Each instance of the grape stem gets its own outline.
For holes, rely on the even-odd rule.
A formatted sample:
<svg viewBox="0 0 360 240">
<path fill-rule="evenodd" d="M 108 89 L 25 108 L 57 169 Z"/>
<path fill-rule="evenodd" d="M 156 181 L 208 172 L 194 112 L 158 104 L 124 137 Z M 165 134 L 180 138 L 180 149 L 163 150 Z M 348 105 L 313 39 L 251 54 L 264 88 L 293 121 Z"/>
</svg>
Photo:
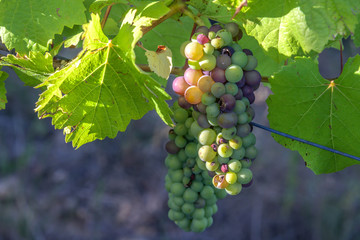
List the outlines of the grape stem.
<svg viewBox="0 0 360 240">
<path fill-rule="evenodd" d="M 172 4 L 169 6 L 170 10 L 169 12 L 157 20 L 153 21 L 150 26 L 142 27 L 143 36 L 144 35 L 150 31 L 158 25 L 160 24 L 180 11 L 180 12 L 187 7 L 186 6 L 183 1 L 177 0 L 179 1 L 176 1 Z"/>
<path fill-rule="evenodd" d="M 240 4 L 236 9 L 234 14 L 231 19 L 233 20 L 236 16 L 236 15 L 240 13 L 241 9 L 245 6 L 248 6 L 248 4 L 247 0 L 244 0 L 244 1 L 240 3 Z"/>
<path fill-rule="evenodd" d="M 113 4 L 109 5 L 111 6 L 108 6 L 103 19 L 101 22 L 101 27 L 103 30 L 105 25 L 111 10 Z"/>
</svg>

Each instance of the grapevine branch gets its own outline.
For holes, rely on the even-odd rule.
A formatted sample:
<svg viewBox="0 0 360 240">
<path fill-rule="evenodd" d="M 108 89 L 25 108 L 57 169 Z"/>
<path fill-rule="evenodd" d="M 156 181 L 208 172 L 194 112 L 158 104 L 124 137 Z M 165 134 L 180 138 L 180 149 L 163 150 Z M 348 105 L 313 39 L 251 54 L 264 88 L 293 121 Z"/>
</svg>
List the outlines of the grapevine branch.
<svg viewBox="0 0 360 240">
<path fill-rule="evenodd" d="M 355 160 L 360 161 L 360 157 L 353 156 L 353 155 L 336 150 L 319 144 L 302 139 L 285 133 L 275 130 L 265 126 L 259 124 L 254 122 L 250 122 L 251 125 L 270 132 L 273 133 L 277 134 L 281 136 L 289 138 L 303 143 L 319 148 L 323 150 L 329 151 Z"/>
<path fill-rule="evenodd" d="M 101 27 L 103 30 L 105 25 L 111 10 L 113 4 L 109 6 L 108 6 L 106 11 L 105 14 L 105 15 L 102 21 L 101 22 Z"/>
<path fill-rule="evenodd" d="M 240 4 L 236 9 L 234 14 L 231 19 L 234 19 L 235 18 L 237 14 L 239 14 L 241 10 L 244 6 L 248 6 L 248 4 L 247 0 L 244 0 L 244 1 L 240 3 Z"/>
</svg>

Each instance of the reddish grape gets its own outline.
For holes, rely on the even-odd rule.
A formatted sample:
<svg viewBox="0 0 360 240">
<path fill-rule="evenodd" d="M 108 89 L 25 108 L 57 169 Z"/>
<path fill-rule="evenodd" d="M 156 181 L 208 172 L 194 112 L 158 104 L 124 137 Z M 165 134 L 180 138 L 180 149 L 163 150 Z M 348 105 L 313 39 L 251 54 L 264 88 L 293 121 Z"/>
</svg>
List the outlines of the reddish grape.
<svg viewBox="0 0 360 240">
<path fill-rule="evenodd" d="M 203 45 L 206 43 L 208 43 L 210 41 L 208 37 L 207 36 L 203 34 L 199 34 L 196 39 L 197 39 L 197 42 Z"/>
<path fill-rule="evenodd" d="M 201 70 L 196 70 L 191 68 L 187 68 L 187 69 L 184 73 L 184 78 L 186 82 L 190 85 L 196 86 L 199 79 L 202 75 L 203 75 Z"/>
<path fill-rule="evenodd" d="M 236 99 L 230 94 L 223 94 L 225 95 L 221 96 L 219 104 L 220 104 L 220 110 L 223 112 L 230 112 L 234 109 L 236 101 Z"/>
<path fill-rule="evenodd" d="M 192 106 L 191 104 L 187 102 L 184 96 L 180 96 L 178 99 L 178 103 L 181 108 L 188 109 Z"/>
<path fill-rule="evenodd" d="M 178 76 L 180 77 L 176 77 L 173 81 L 172 85 L 173 91 L 179 95 L 184 95 L 185 90 L 190 86 L 188 85 L 183 76 Z"/>
<path fill-rule="evenodd" d="M 197 83 L 197 85 L 200 89 L 201 91 L 205 93 L 206 92 L 210 92 L 211 90 L 212 85 L 215 83 L 213 79 L 210 76 L 204 75 L 200 77 Z"/>
<path fill-rule="evenodd" d="M 201 102 L 201 100 L 203 93 L 197 86 L 191 86 L 185 91 L 184 96 L 187 102 L 189 102 L 191 104 L 197 104 Z"/>
<path fill-rule="evenodd" d="M 215 82 L 226 83 L 225 71 L 223 69 L 216 67 L 215 69 L 211 71 L 210 75 Z"/>
</svg>

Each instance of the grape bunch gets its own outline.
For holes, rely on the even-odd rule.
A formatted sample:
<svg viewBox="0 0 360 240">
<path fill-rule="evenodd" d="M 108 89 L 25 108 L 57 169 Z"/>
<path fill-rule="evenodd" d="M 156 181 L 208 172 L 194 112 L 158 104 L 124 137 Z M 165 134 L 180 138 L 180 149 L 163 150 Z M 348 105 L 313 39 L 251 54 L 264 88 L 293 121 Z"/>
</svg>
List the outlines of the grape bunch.
<svg viewBox="0 0 360 240">
<path fill-rule="evenodd" d="M 191 40 L 184 43 L 179 51 L 187 58 L 188 66 L 183 75 L 175 78 L 172 85 L 173 90 L 180 96 L 173 107 L 176 126 L 171 131 L 169 135 L 170 140 L 165 147 L 169 154 L 166 162 L 169 172 L 166 178 L 166 184 L 169 195 L 169 218 L 185 230 L 202 231 L 212 223 L 211 214 L 205 214 L 200 225 L 200 220 L 193 215 L 184 212 L 180 203 L 187 203 L 193 184 L 201 186 L 197 195 L 192 193 L 195 209 L 200 205 L 194 203 L 201 199 L 205 201 L 200 207 L 216 203 L 215 198 L 221 198 L 225 195 L 236 195 L 240 193 L 243 187 L 249 187 L 252 182 L 252 172 L 249 168 L 257 155 L 256 140 L 250 124 L 255 114 L 251 105 L 255 99 L 254 91 L 259 87 L 261 80 L 261 75 L 256 71 L 257 61 L 250 50 L 242 48 L 236 41 L 241 39 L 243 33 L 235 23 L 227 23 L 223 27 L 219 24 L 209 27 L 201 26 L 197 28 Z M 205 188 L 214 190 L 213 202 L 200 194 Z M 168 159 L 170 157 L 175 164 L 178 168 L 174 170 Z M 174 180 L 173 170 L 179 171 L 179 177 Z M 183 174 L 180 180 L 180 170 Z M 183 226 L 182 221 L 187 222 Z M 182 211 L 178 214 L 180 208 Z"/>
</svg>

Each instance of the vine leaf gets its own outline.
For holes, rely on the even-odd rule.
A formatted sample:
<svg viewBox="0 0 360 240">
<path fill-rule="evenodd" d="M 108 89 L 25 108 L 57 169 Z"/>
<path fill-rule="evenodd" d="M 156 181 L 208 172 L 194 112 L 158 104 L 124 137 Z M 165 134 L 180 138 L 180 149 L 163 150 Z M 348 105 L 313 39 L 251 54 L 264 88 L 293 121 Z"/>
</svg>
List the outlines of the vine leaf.
<svg viewBox="0 0 360 240">
<path fill-rule="evenodd" d="M 155 72 L 157 75 L 167 80 L 171 72 L 172 66 L 172 53 L 170 49 L 163 45 L 158 46 L 158 47 L 156 51 L 152 51 L 146 50 L 145 54 L 148 60 L 149 66 L 151 71 Z"/>
<path fill-rule="evenodd" d="M 124 0 L 95 0 L 90 6 L 89 11 L 95 13 L 100 13 L 102 9 L 102 8 L 115 4 L 128 4 L 128 1 Z"/>
<path fill-rule="evenodd" d="M 356 156 L 360 157 L 360 55 L 354 58 L 350 58 L 344 67 L 343 71 L 339 78 L 331 82 L 322 78 L 318 71 L 318 67 L 311 59 L 303 58 L 298 58 L 273 76 L 270 81 L 273 93 L 267 101 L 269 108 L 269 113 L 268 117 L 271 127 L 275 129 L 306 140 L 311 141 Z M 283 137 L 277 135 L 273 135 L 274 139 L 289 149 L 298 151 L 304 159 L 308 167 L 313 170 L 316 174 L 336 172 L 341 170 L 351 165 L 360 164 L 358 161 Z"/>
<path fill-rule="evenodd" d="M 16 56 L 9 54 L 1 59 L 0 65 L 12 67 L 20 79 L 28 86 L 34 87 L 42 83 L 48 77 L 54 72 L 53 63 L 53 58 L 49 52 L 45 53 L 45 55 L 39 52 L 30 52 L 29 57 L 25 56 Z"/>
<path fill-rule="evenodd" d="M 166 20 L 161 24 L 157 26 L 141 38 L 141 42 L 145 48 L 150 49 L 156 49 L 158 45 L 166 45 L 172 52 L 173 56 L 172 61 L 174 66 L 183 66 L 185 62 L 185 58 L 181 55 L 179 50 L 182 43 L 188 40 L 190 36 L 193 22 L 189 17 L 182 17 L 177 21 L 171 18 Z M 138 47 L 135 48 L 136 58 L 136 62 L 139 64 L 147 64 L 147 60 L 142 49 Z M 173 30 L 176 29 L 176 32 Z"/>
<path fill-rule="evenodd" d="M 11 1 L 0 1 L 0 37 L 8 49 L 14 49 L 21 54 L 26 54 L 30 51 L 40 51 L 43 53 L 48 50 L 48 46 L 51 42 L 55 34 L 60 34 L 65 26 L 71 27 L 76 24 L 82 24 L 86 22 L 85 12 L 85 8 L 82 0 L 39 0 L 35 1 L 27 0 L 15 0 Z"/>
<path fill-rule="evenodd" d="M 7 79 L 8 75 L 6 72 L 0 71 L 0 110 L 5 109 L 5 106 L 7 102 L 6 93 L 5 82 L 3 82 Z M 0 69 L 1 71 L 1 67 L 0 65 Z"/>
<path fill-rule="evenodd" d="M 47 90 L 42 93 L 37 104 L 36 110 L 40 118 L 51 117 L 56 129 L 64 129 L 66 142 L 72 141 L 73 146 L 77 148 L 86 143 L 107 137 L 115 138 L 119 130 L 124 132 L 131 119 L 139 119 L 154 107 L 159 115 L 167 124 L 172 125 L 171 112 L 165 100 L 171 97 L 162 89 L 158 83 L 147 74 L 143 73 L 135 64 L 135 56 L 133 49 L 137 40 L 136 36 L 141 36 L 141 23 L 137 27 L 135 19 L 143 20 L 138 16 L 144 12 L 136 14 L 136 10 L 130 10 L 126 16 L 118 35 L 113 40 L 109 40 L 101 30 L 100 19 L 98 15 L 92 15 L 92 20 L 86 27 L 84 43 L 84 51 L 67 66 L 49 77 L 41 86 L 46 86 Z"/>
<path fill-rule="evenodd" d="M 238 23 L 243 24 L 248 34 L 255 37 L 267 52 L 271 48 L 277 49 L 279 53 L 289 57 L 305 53 L 307 54 L 312 51 L 321 52 L 329 41 L 333 39 L 339 34 L 345 36 L 353 32 L 358 21 L 357 16 L 360 12 L 360 8 L 357 0 L 335 1 L 337 0 L 325 1 L 320 0 L 310 1 L 288 1 L 278 0 L 272 1 L 248 0 L 248 7 L 244 7 L 241 13 L 236 16 Z"/>
</svg>

